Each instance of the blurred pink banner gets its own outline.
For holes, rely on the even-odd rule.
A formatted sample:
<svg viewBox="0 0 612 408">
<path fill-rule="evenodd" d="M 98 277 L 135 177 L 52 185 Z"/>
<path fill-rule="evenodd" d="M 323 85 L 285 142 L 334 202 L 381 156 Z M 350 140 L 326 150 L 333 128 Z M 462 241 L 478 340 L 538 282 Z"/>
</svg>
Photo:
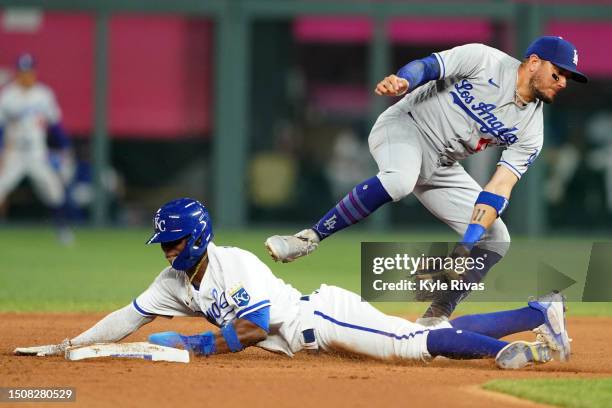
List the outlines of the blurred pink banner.
<svg viewBox="0 0 612 408">
<path fill-rule="evenodd" d="M 40 80 L 53 88 L 61 106 L 65 124 L 71 133 L 88 133 L 92 130 L 93 114 L 92 100 L 93 92 L 93 49 L 94 21 L 90 16 L 83 14 L 57 14 L 53 13 L 44 15 L 37 29 L 33 31 L 23 31 L 16 29 L 7 30 L 4 18 L 4 14 L 0 15 L 3 23 L 0 33 L 0 67 L 4 73 L 12 72 L 18 55 L 24 52 L 30 52 L 35 56 Z"/>
<path fill-rule="evenodd" d="M 399 18 L 391 20 L 387 28 L 388 35 L 392 42 L 397 43 L 440 44 L 458 44 L 470 42 L 487 42 L 491 39 L 492 30 L 491 25 L 488 21 L 476 19 L 433 19 Z M 362 17 L 300 17 L 295 19 L 293 29 L 296 40 L 302 42 L 339 43 L 363 43 L 369 41 L 372 35 L 372 23 L 368 18 Z"/>
<path fill-rule="evenodd" d="M 609 48 L 609 43 L 612 39 L 612 23 L 600 22 L 581 22 L 551 21 L 546 27 L 546 34 L 560 36 L 574 44 L 577 48 L 579 57 L 578 64 L 578 69 L 594 78 L 600 77 L 609 79 L 612 75 L 612 55 Z"/>
<path fill-rule="evenodd" d="M 109 131 L 115 137 L 146 138 L 166 138 L 205 134 L 211 130 L 211 83 L 212 69 L 211 24 L 204 20 L 192 20 L 182 17 L 129 16 L 114 16 L 110 22 L 109 55 Z M 28 31 L 8 30 L 3 24 L 0 34 L 0 68 L 12 72 L 17 56 L 23 52 L 30 52 L 35 56 L 40 80 L 54 89 L 64 115 L 64 122 L 70 133 L 88 136 L 93 127 L 94 45 L 94 19 L 86 14 L 46 13 L 37 29 Z"/>
</svg>

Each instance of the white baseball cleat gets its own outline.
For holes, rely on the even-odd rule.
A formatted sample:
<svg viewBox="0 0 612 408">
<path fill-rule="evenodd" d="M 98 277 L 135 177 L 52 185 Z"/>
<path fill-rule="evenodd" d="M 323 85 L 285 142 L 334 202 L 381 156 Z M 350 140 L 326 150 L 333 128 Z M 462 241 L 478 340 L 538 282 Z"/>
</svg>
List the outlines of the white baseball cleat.
<svg viewBox="0 0 612 408">
<path fill-rule="evenodd" d="M 284 263 L 290 262 L 298 258 L 309 254 L 317 249 L 320 240 L 317 234 L 311 229 L 305 229 L 292 236 L 283 236 L 275 235 L 270 237 L 265 241 L 265 245 L 272 258 L 276 261 L 281 261 Z"/>
<path fill-rule="evenodd" d="M 507 345 L 499 351 L 495 359 L 496 365 L 502 369 L 520 369 L 532 363 L 536 364 L 545 363 L 552 360 L 551 354 L 551 350 L 547 344 L 538 342 L 515 341 Z"/>
<path fill-rule="evenodd" d="M 541 311 L 544 315 L 545 323 L 533 330 L 537 335 L 537 340 L 546 343 L 553 351 L 557 352 L 561 361 L 569 361 L 571 350 L 570 340 L 567 329 L 565 314 L 565 297 L 556 291 L 551 293 L 529 301 L 528 305 L 533 308 Z"/>
</svg>

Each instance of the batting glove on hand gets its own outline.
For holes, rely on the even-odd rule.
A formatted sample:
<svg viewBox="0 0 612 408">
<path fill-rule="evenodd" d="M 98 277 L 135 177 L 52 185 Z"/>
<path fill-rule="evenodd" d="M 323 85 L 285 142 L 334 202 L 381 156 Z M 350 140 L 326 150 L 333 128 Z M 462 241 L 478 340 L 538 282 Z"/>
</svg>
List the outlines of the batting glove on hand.
<svg viewBox="0 0 612 408">
<path fill-rule="evenodd" d="M 28 347 L 23 347 L 17 348 L 12 352 L 16 355 L 39 356 L 48 356 L 63 355 L 67 348 L 71 346 L 70 339 L 66 339 L 59 344 Z"/>
</svg>

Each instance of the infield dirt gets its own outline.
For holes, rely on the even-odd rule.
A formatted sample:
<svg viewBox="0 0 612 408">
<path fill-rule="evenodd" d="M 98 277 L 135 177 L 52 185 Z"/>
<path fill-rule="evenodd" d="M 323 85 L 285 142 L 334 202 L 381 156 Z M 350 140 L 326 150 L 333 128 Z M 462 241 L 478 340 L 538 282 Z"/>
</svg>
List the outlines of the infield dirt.
<svg viewBox="0 0 612 408">
<path fill-rule="evenodd" d="M 77 402 L 44 404 L 0 404 L 1 406 L 104 407 L 269 407 L 273 406 L 340 407 L 406 406 L 423 407 L 451 405 L 455 407 L 524 407 L 540 405 L 482 390 L 478 387 L 489 380 L 501 378 L 582 378 L 612 376 L 612 363 L 609 340 L 612 336 L 612 318 L 569 318 L 569 326 L 573 350 L 572 360 L 567 363 L 554 362 L 517 371 L 503 371 L 496 368 L 492 360 L 462 361 L 438 359 L 428 364 L 416 362 L 385 362 L 355 357 L 299 353 L 293 359 L 254 348 L 236 354 L 194 359 L 188 364 L 119 359 L 95 359 L 76 362 L 67 361 L 60 357 L 20 357 L 11 355 L 14 347 L 56 343 L 67 337 L 72 337 L 94 324 L 104 314 L 0 314 L 0 387 L 75 387 Z M 123 341 L 145 341 L 149 333 L 157 331 L 174 330 L 192 334 L 209 328 L 208 324 L 196 319 L 167 319 L 159 318 Z M 527 333 L 509 338 L 533 340 L 533 335 Z"/>
</svg>

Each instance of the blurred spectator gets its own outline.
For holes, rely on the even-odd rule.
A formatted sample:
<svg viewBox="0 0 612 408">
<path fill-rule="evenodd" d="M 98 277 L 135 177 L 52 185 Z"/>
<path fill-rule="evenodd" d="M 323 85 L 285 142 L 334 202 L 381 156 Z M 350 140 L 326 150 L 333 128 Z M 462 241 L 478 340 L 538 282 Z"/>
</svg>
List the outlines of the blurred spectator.
<svg viewBox="0 0 612 408">
<path fill-rule="evenodd" d="M 334 197 L 340 197 L 356 184 L 368 176 L 370 163 L 368 150 L 364 143 L 361 143 L 355 133 L 349 129 L 343 129 L 338 135 L 333 146 L 332 152 L 332 156 L 327 163 L 326 168 L 326 173 Z"/>
<path fill-rule="evenodd" d="M 546 195 L 549 202 L 553 205 L 560 205 L 565 199 L 568 185 L 572 180 L 580 164 L 581 158 L 581 154 L 577 146 L 572 143 L 565 143 L 553 152 L 551 148 L 551 153 L 554 157 L 550 166 L 550 172 L 546 186 Z"/>
<path fill-rule="evenodd" d="M 598 171 L 603 172 L 604 177 L 606 200 L 606 205 L 608 213 L 612 213 L 612 112 L 606 111 L 597 113 L 589 120 L 586 131 L 588 140 L 593 147 L 587 154 L 586 158 L 588 166 L 592 169 Z"/>
<path fill-rule="evenodd" d="M 69 215 L 72 220 L 81 222 L 89 219 L 89 213 L 95 198 L 95 193 L 93 183 L 93 176 L 88 144 L 81 144 L 77 146 L 77 152 L 74 171 L 74 176 L 71 181 L 67 186 L 67 203 L 69 210 Z M 111 219 L 116 220 L 121 217 L 122 206 L 122 202 L 125 195 L 125 182 L 121 174 L 113 168 L 108 166 L 102 175 L 102 187 L 109 203 Z"/>
<path fill-rule="evenodd" d="M 46 205 L 52 210 L 60 241 L 65 244 L 73 243 L 73 235 L 67 224 L 65 202 L 66 204 L 65 184 L 50 160 L 47 144 L 47 134 L 49 138 L 49 143 L 61 151 L 55 158 L 56 164 L 61 164 L 64 160 L 69 161 L 71 143 L 61 123 L 61 112 L 53 92 L 50 88 L 38 82 L 34 58 L 29 54 L 23 54 L 17 59 L 15 79 L 3 88 L 0 95 L 0 203 L 3 203 L 8 194 L 17 186 L 24 177 L 29 177 L 33 183 L 35 190 Z"/>
<path fill-rule="evenodd" d="M 258 152 L 252 156 L 248 169 L 248 186 L 251 202 L 257 217 L 268 221 L 276 219 L 285 210 L 289 211 L 290 207 L 295 203 L 297 181 L 298 183 L 298 160 L 296 156 L 296 152 L 299 139 L 290 124 L 283 124 L 277 129 L 274 142 L 274 149 Z"/>
</svg>

